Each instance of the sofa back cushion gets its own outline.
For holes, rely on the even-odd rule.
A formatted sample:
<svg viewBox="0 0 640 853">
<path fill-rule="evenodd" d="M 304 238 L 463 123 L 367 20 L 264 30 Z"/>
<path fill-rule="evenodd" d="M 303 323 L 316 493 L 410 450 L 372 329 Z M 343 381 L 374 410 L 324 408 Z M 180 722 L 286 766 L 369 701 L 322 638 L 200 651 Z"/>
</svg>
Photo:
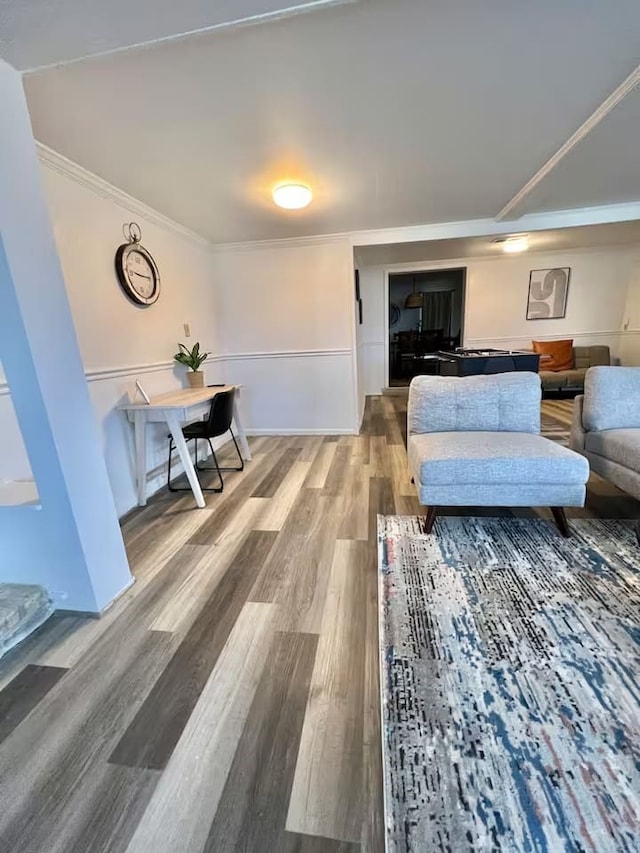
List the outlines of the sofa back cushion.
<svg viewBox="0 0 640 853">
<path fill-rule="evenodd" d="M 422 376 L 414 378 L 410 385 L 408 408 L 408 430 L 410 435 L 434 432 L 474 431 L 494 431 L 540 433 L 540 414 L 541 386 L 538 374 L 525 372 L 514 372 L 487 376 L 454 377 Z"/>
<path fill-rule="evenodd" d="M 554 372 L 574 369 L 573 340 L 565 339 L 566 340 L 544 341 L 532 341 L 533 350 L 541 355 L 540 366 L 541 370 Z"/>
<path fill-rule="evenodd" d="M 640 367 L 597 366 L 589 369 L 586 374 L 583 410 L 583 426 L 588 431 L 596 431 L 612 429 L 640 428 Z"/>
<path fill-rule="evenodd" d="M 574 347 L 575 368 L 580 369 L 587 369 L 594 366 L 607 365 L 611 364 L 610 350 L 608 346 L 598 345 L 594 346 Z"/>
</svg>

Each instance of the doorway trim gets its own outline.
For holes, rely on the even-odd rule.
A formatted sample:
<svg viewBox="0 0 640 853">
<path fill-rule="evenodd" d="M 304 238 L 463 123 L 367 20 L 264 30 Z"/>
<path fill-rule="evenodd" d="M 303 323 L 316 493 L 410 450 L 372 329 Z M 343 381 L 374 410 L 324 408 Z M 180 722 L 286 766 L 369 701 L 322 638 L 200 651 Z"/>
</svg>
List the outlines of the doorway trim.
<svg viewBox="0 0 640 853">
<path fill-rule="evenodd" d="M 463 347 L 464 342 L 467 312 L 467 290 L 468 268 L 466 264 L 455 263 L 445 261 L 443 262 L 433 262 L 425 264 L 403 264 L 385 267 L 384 272 L 384 365 L 385 390 L 391 388 L 390 384 L 389 361 L 389 302 L 390 276 L 393 275 L 429 272 L 458 271 L 463 272 L 462 289 L 462 299 L 461 336 L 460 342 Z"/>
</svg>

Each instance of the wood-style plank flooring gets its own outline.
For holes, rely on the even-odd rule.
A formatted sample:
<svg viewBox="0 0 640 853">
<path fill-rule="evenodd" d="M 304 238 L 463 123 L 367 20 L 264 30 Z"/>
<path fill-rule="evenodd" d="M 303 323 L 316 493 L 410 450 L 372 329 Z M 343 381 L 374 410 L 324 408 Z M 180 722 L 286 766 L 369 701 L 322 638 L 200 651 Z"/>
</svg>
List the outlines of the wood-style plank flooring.
<svg viewBox="0 0 640 853">
<path fill-rule="evenodd" d="M 406 467 L 406 395 L 368 398 L 361 436 L 258 438 L 251 441 L 254 460 L 243 473 L 227 473 L 223 495 L 207 495 L 207 509 L 194 510 L 191 496 L 162 493 L 122 524 L 136 583 L 100 621 L 60 614 L 0 663 L 0 850 L 4 853 L 186 853 L 206 851 L 283 851 L 308 853 L 384 850 L 378 671 L 376 515 L 421 513 Z M 587 509 L 569 514 L 638 517 L 639 505 L 606 482 L 592 477 Z M 570 420 L 570 402 L 545 404 L 545 415 L 562 429 Z M 501 511 L 470 509 L 468 513 L 490 514 Z"/>
</svg>

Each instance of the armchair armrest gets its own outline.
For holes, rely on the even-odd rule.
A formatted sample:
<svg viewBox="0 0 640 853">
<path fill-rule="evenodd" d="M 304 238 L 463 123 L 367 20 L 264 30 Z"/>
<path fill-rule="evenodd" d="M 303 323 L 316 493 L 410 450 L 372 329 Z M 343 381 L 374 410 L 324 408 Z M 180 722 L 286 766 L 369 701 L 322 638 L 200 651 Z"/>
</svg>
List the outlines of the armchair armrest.
<svg viewBox="0 0 640 853">
<path fill-rule="evenodd" d="M 570 435 L 570 448 L 578 452 L 583 453 L 585 449 L 585 444 L 586 432 L 583 425 L 583 419 L 584 395 L 579 395 L 574 398 L 572 421 Z"/>
</svg>

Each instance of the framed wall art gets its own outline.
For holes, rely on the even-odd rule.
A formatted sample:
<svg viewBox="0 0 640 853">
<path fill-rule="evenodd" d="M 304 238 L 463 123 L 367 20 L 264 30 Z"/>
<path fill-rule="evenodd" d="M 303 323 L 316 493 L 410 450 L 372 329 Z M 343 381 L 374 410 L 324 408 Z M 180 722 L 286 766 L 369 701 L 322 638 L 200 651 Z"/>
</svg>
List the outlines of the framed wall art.
<svg viewBox="0 0 640 853">
<path fill-rule="evenodd" d="M 531 320 L 557 319 L 565 318 L 571 268 L 547 269 L 531 270 L 530 275 L 526 319 Z"/>
</svg>

